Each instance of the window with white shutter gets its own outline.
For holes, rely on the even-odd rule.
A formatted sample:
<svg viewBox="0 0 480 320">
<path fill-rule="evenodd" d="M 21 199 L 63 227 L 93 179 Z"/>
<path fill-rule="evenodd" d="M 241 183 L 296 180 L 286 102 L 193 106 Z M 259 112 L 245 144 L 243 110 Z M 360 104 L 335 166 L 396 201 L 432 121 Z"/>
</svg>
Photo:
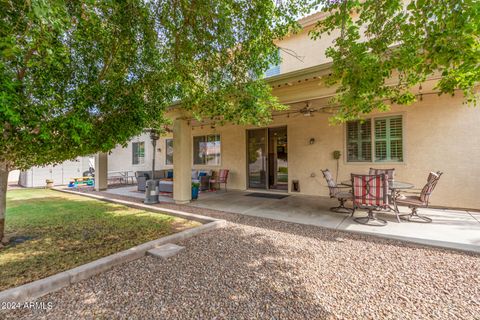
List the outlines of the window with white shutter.
<svg viewBox="0 0 480 320">
<path fill-rule="evenodd" d="M 403 140 L 403 123 L 402 116 L 395 116 L 391 117 L 386 117 L 376 118 L 359 121 L 351 121 L 346 124 L 346 136 L 347 162 L 403 162 L 404 145 Z"/>
</svg>

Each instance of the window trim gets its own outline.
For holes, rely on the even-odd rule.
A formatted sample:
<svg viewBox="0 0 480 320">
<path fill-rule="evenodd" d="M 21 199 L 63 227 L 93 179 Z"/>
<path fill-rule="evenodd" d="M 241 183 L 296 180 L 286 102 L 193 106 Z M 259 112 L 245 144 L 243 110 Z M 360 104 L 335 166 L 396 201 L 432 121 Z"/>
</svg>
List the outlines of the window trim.
<svg viewBox="0 0 480 320">
<path fill-rule="evenodd" d="M 147 156 L 147 150 L 145 141 L 137 140 L 139 141 L 132 141 L 131 148 L 132 166 L 144 166 L 145 164 L 145 159 Z M 143 163 L 139 162 L 138 164 L 134 164 L 133 161 L 133 144 L 135 143 L 143 143 L 144 145 L 144 150 Z"/>
<path fill-rule="evenodd" d="M 222 163 L 222 157 L 223 159 L 222 152 L 223 154 L 222 148 L 223 150 L 222 143 L 222 135 L 219 133 L 207 133 L 205 134 L 200 134 L 192 136 L 192 162 L 191 162 L 193 167 L 221 167 Z M 195 164 L 194 143 L 195 138 L 198 137 L 204 137 L 211 136 L 214 135 L 219 136 L 220 146 L 220 160 L 218 164 L 205 164 L 207 163 L 201 164 Z"/>
<path fill-rule="evenodd" d="M 360 165 L 407 165 L 407 143 L 406 120 L 406 116 L 405 112 L 396 112 L 394 113 L 385 113 L 373 115 L 368 117 L 362 118 L 364 120 L 368 120 L 372 121 L 371 130 L 372 147 L 371 148 L 371 161 L 348 161 L 348 144 L 347 139 L 348 135 L 347 130 L 347 125 L 345 122 L 343 125 L 343 165 L 351 165 L 355 166 Z M 402 148 L 403 156 L 403 161 L 375 161 L 375 135 L 374 123 L 375 119 L 384 118 L 391 118 L 394 117 L 402 117 L 402 134 L 403 150 Z"/>
</svg>

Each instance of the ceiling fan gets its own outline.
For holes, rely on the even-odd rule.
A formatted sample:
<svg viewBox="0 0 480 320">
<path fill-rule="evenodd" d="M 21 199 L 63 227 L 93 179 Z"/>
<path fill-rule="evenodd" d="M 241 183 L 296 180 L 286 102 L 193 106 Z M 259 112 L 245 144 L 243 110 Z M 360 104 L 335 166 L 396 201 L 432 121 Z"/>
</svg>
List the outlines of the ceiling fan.
<svg viewBox="0 0 480 320">
<path fill-rule="evenodd" d="M 318 110 L 312 107 L 311 106 L 310 101 L 307 101 L 305 107 L 299 110 L 299 112 L 305 116 L 305 117 L 309 117 L 313 116 L 313 112 L 315 112 Z"/>
</svg>

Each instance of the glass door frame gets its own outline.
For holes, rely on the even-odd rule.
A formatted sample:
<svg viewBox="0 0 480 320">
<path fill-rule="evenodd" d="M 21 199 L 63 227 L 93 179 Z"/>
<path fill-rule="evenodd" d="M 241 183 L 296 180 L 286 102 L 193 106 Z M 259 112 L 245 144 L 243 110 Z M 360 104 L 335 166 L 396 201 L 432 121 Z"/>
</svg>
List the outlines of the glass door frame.
<svg viewBox="0 0 480 320">
<path fill-rule="evenodd" d="M 269 162 L 269 155 L 268 155 L 270 139 L 269 133 L 269 129 L 286 127 L 285 128 L 287 136 L 287 147 L 288 145 L 288 125 L 277 125 L 276 126 L 257 128 L 246 129 L 245 133 L 246 137 L 245 143 L 246 147 L 245 149 L 246 153 L 246 185 L 247 189 L 262 190 L 273 190 L 279 192 L 288 192 L 288 182 L 287 185 L 287 190 L 278 189 L 274 188 L 270 188 L 269 169 L 270 171 Z M 263 130 L 265 138 L 265 158 L 266 172 L 265 183 L 264 187 L 250 187 L 250 179 L 249 156 L 249 131 L 253 131 L 255 130 Z M 288 168 L 288 161 L 287 166 Z"/>
</svg>

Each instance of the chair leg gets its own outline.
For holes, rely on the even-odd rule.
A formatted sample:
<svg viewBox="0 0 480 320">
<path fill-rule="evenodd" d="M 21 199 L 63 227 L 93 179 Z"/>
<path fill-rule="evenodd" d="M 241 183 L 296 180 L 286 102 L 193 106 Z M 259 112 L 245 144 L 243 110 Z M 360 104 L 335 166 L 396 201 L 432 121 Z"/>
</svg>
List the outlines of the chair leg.
<svg viewBox="0 0 480 320">
<path fill-rule="evenodd" d="M 354 221 L 361 224 L 373 226 L 385 226 L 387 223 L 387 221 L 379 218 L 376 215 L 373 211 L 373 209 L 368 209 L 368 215 L 365 217 L 360 217 L 354 218 Z"/>
<path fill-rule="evenodd" d="M 394 207 L 393 209 L 395 213 L 398 223 L 401 223 L 400 214 L 397 203 L 395 203 L 397 202 L 393 200 Z"/>
<path fill-rule="evenodd" d="M 346 199 L 340 198 L 338 198 L 338 200 L 340 203 L 340 205 L 339 206 L 330 208 L 330 211 L 338 213 L 352 213 L 353 216 L 354 209 L 345 207 L 345 203 Z"/>
<path fill-rule="evenodd" d="M 399 213 L 396 211 L 395 212 L 398 223 L 401 223 L 401 221 Z"/>
<path fill-rule="evenodd" d="M 428 217 L 424 216 L 418 215 L 418 207 L 412 207 L 412 209 L 411 213 L 407 214 L 403 214 L 399 215 L 402 220 L 405 220 L 410 222 L 425 223 L 431 223 L 432 221 L 432 219 Z"/>
</svg>

